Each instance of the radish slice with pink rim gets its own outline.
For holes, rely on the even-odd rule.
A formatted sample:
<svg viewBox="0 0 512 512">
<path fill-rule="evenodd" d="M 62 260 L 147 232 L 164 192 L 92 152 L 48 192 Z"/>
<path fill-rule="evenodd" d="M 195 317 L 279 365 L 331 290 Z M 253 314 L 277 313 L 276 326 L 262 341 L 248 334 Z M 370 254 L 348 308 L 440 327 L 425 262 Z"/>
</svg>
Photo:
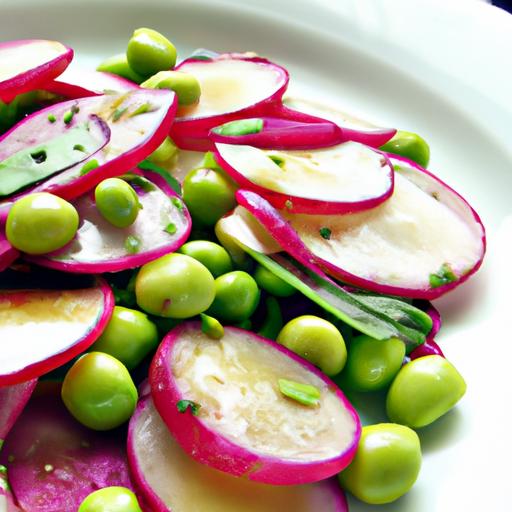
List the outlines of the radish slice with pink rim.
<svg viewBox="0 0 512 512">
<path fill-rule="evenodd" d="M 88 429 L 77 422 L 67 411 L 60 398 L 60 394 L 46 392 L 33 397 L 30 401 L 7 438 L 0 456 L 1 462 L 7 466 L 9 480 L 15 500 L 23 510 L 34 512 L 76 511 L 85 497 L 95 490 L 110 486 L 120 486 L 132 488 L 129 473 L 124 437 L 117 432 L 99 432 Z"/>
<path fill-rule="evenodd" d="M 375 292 L 415 298 L 434 299 L 464 282 L 480 267 L 485 251 L 485 230 L 477 214 L 463 198 L 441 180 L 412 162 L 389 156 L 396 169 L 394 193 L 389 200 L 374 209 L 359 213 L 338 216 L 291 214 L 283 210 L 277 211 L 264 199 L 253 192 L 238 190 L 237 200 L 254 215 L 284 249 L 304 265 L 315 262 L 332 276 L 344 282 Z"/>
<path fill-rule="evenodd" d="M 373 208 L 385 201 L 392 194 L 394 173 L 388 159 L 381 153 L 358 143 L 349 142 L 326 148 L 306 151 L 290 151 L 262 150 L 250 146 L 215 143 L 215 156 L 218 163 L 241 187 L 254 191 L 265 197 L 274 207 L 296 213 L 330 214 L 355 212 Z"/>
<path fill-rule="evenodd" d="M 170 433 L 154 406 L 152 399 L 148 397 L 140 402 L 130 421 L 128 435 L 128 454 L 131 472 L 138 488 L 155 512 L 186 512 L 190 510 L 217 512 L 278 512 L 286 510 L 297 512 L 348 512 L 348 506 L 343 492 L 335 478 L 314 483 L 294 486 L 271 486 L 232 476 L 196 462 L 185 453 Z"/>
<path fill-rule="evenodd" d="M 37 378 L 28 381 L 13 385 L 0 387 L 0 443 L 4 440 L 28 401 L 37 383 Z"/>
<path fill-rule="evenodd" d="M 82 280 L 79 288 L 61 290 L 36 288 L 29 289 L 32 273 L 13 272 L 2 276 L 2 289 L 0 293 L 0 338 L 3 342 L 3 355 L 0 361 L 0 386 L 15 384 L 37 377 L 62 365 L 87 349 L 99 336 L 105 327 L 112 313 L 114 306 L 114 298 L 111 289 L 101 278 L 87 278 L 87 287 Z M 16 285 L 18 289 L 8 288 L 11 284 Z M 71 281 L 66 277 L 66 283 Z"/>
<path fill-rule="evenodd" d="M 430 355 L 438 355 L 445 357 L 440 346 L 436 343 L 435 338 L 441 327 L 442 321 L 439 311 L 431 304 L 427 302 L 425 305 L 425 312 L 432 318 L 432 328 L 424 343 L 416 348 L 408 355 L 411 360 Z"/>
<path fill-rule="evenodd" d="M 73 59 L 73 50 L 59 42 L 48 40 L 18 40 L 0 43 L 0 101 L 9 102 L 19 94 L 38 89 L 43 88 L 44 84 L 62 73 Z"/>
<path fill-rule="evenodd" d="M 5 270 L 18 258 L 20 254 L 18 250 L 12 247 L 12 246 L 6 237 L 3 225 L 0 228 L 0 272 Z"/>
<path fill-rule="evenodd" d="M 245 56 L 238 54 L 225 54 L 208 60 L 187 59 L 177 66 L 175 70 L 192 74 L 199 81 L 201 89 L 201 97 L 196 105 L 180 107 L 170 133 L 171 137 L 180 148 L 189 150 L 204 151 L 211 149 L 213 143 L 207 138 L 211 129 L 226 122 L 242 118 L 269 115 L 281 102 L 282 97 L 287 87 L 289 78 L 288 73 L 284 68 L 263 58 Z"/>
<path fill-rule="evenodd" d="M 150 369 L 150 379 L 152 395 L 155 405 L 167 426 L 184 450 L 197 461 L 233 475 L 276 485 L 289 485 L 315 482 L 337 474 L 349 464 L 355 453 L 360 435 L 361 426 L 356 412 L 338 388 L 316 368 L 281 345 L 248 331 L 232 327 L 225 327 L 223 339 L 213 340 L 202 332 L 200 322 L 187 322 L 173 329 L 164 339 L 157 350 Z M 279 378 L 313 386 L 319 391 L 318 403 L 311 408 L 283 396 L 278 383 Z M 180 413 L 180 403 L 184 399 L 200 405 L 197 416 L 189 410 Z"/>
<path fill-rule="evenodd" d="M 115 227 L 102 217 L 96 206 L 92 191 L 73 201 L 81 220 L 81 224 L 73 241 L 62 249 L 49 255 L 41 257 L 26 257 L 31 261 L 43 266 L 67 272 L 82 273 L 94 273 L 115 272 L 137 267 L 166 254 L 177 250 L 188 238 L 192 224 L 190 216 L 183 202 L 159 174 L 151 172 L 145 172 L 146 179 L 136 174 L 126 178 L 135 190 L 142 206 L 134 223 L 126 228 Z"/>
</svg>

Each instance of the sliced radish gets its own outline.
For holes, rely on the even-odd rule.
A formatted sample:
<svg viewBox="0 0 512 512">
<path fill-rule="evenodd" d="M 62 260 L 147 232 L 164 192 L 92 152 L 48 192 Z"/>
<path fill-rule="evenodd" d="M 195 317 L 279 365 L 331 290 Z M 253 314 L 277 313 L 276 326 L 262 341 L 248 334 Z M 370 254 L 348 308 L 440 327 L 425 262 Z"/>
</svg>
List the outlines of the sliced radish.
<svg viewBox="0 0 512 512">
<path fill-rule="evenodd" d="M 73 59 L 73 50 L 59 42 L 47 40 L 17 40 L 0 43 L 0 101 L 10 102 L 16 95 L 43 87 L 45 83 L 62 73 Z"/>
<path fill-rule="evenodd" d="M 10 243 L 7 239 L 3 227 L 0 227 L 0 272 L 1 272 L 8 268 L 20 255 L 19 251 L 12 247 Z"/>
<path fill-rule="evenodd" d="M 0 138 L 0 196 L 9 196 L 23 188 L 46 179 L 55 174 L 76 165 L 93 156 L 109 142 L 111 133 L 108 124 L 92 112 L 87 100 L 63 102 L 39 111 L 27 117 Z M 69 123 L 65 122 L 66 116 L 73 116 Z"/>
<path fill-rule="evenodd" d="M 122 92 L 139 89 L 137 84 L 120 76 L 110 73 L 74 67 L 70 66 L 60 75 L 54 80 L 45 85 L 45 90 L 52 93 L 68 98 L 76 99 L 77 98 Z"/>
<path fill-rule="evenodd" d="M 357 414 L 340 390 L 316 368 L 282 346 L 248 331 L 232 327 L 225 327 L 223 339 L 214 340 L 203 333 L 199 322 L 189 322 L 176 327 L 164 338 L 153 360 L 150 373 L 152 395 L 158 410 L 169 429 L 186 452 L 199 462 L 236 476 L 243 476 L 251 480 L 274 484 L 297 484 L 314 482 L 334 475 L 349 464 L 356 450 L 361 428 Z M 279 378 L 313 386 L 319 394 L 317 406 L 308 407 L 286 397 L 279 391 Z M 183 410 L 183 400 L 198 404 L 195 410 Z"/>
<path fill-rule="evenodd" d="M 49 179 L 28 192 L 49 192 L 70 200 L 85 193 L 105 178 L 116 176 L 128 172 L 158 147 L 165 138 L 173 121 L 177 103 L 176 96 L 172 91 L 160 90 L 139 89 L 120 94 L 99 96 L 74 100 L 84 111 L 98 116 L 108 123 L 111 133 L 110 142 L 91 158 Z M 62 103 L 49 108 L 58 109 Z"/>
<path fill-rule="evenodd" d="M 315 261 L 331 275 L 345 282 L 373 291 L 409 297 L 431 299 L 438 297 L 462 283 L 480 267 L 485 251 L 485 230 L 477 214 L 463 198 L 447 185 L 430 173 L 408 160 L 392 157 L 391 161 L 396 168 L 394 193 L 390 199 L 376 208 L 365 212 L 336 216 L 291 214 L 283 210 L 278 212 L 265 200 L 253 192 L 237 191 L 237 198 L 265 227 L 283 248 L 299 261 L 306 264 Z"/>
<path fill-rule="evenodd" d="M 395 135 L 397 129 L 380 127 L 333 107 L 318 103 L 314 101 L 300 98 L 285 98 L 282 109 L 279 112 L 279 117 L 299 122 L 310 123 L 330 121 L 336 124 L 342 129 L 345 139 L 362 143 L 375 148 L 382 146 Z"/>
<path fill-rule="evenodd" d="M 0 471 L 0 510 L 3 512 L 22 512 L 20 508 L 16 505 L 10 486 L 8 482 L 7 475 L 5 471 Z"/>
<path fill-rule="evenodd" d="M 342 213 L 360 211 L 375 207 L 387 199 L 393 192 L 393 170 L 387 158 L 380 153 L 358 143 L 348 142 L 327 148 L 307 151 L 265 151 L 250 146 L 215 143 L 215 155 L 218 162 L 233 178 L 240 186 L 257 192 L 263 196 L 274 206 L 280 209 L 285 208 L 288 212 L 325 214 Z"/>
<path fill-rule="evenodd" d="M 47 256 L 29 259 L 40 265 L 67 272 L 84 273 L 92 273 L 115 272 L 140 266 L 163 255 L 177 250 L 188 238 L 192 224 L 190 216 L 183 202 L 162 177 L 155 173 L 146 172 L 146 178 L 134 175 L 129 179 L 138 196 L 142 207 L 135 222 L 127 228 L 118 228 L 109 223 L 100 213 L 96 206 L 93 192 L 88 193 L 72 202 L 80 215 L 81 225 L 73 241 L 61 250 Z"/>
<path fill-rule="evenodd" d="M 432 319 L 432 328 L 423 344 L 419 346 L 410 353 L 409 356 L 411 360 L 430 355 L 439 355 L 444 357 L 442 350 L 435 340 L 435 337 L 441 328 L 442 320 L 439 312 L 431 303 L 427 302 L 425 304 L 421 304 L 424 308 L 426 312 Z"/>
<path fill-rule="evenodd" d="M 195 461 L 187 455 L 169 432 L 154 406 L 150 397 L 141 401 L 130 421 L 128 437 L 128 454 L 130 466 L 135 482 L 155 512 L 186 512 L 190 510 L 208 512 L 279 512 L 286 510 L 297 512 L 348 512 L 347 502 L 339 485 L 335 480 L 325 480 L 317 483 L 292 486 L 270 486 L 225 474 Z"/>
<path fill-rule="evenodd" d="M 211 129 L 226 122 L 237 119 L 267 115 L 281 103 L 281 99 L 288 85 L 289 76 L 285 69 L 265 59 L 257 57 L 248 57 L 236 54 L 225 54 L 213 59 L 206 60 L 188 59 L 182 62 L 175 70 L 188 73 L 196 77 L 201 86 L 201 97 L 196 105 L 179 108 L 176 120 L 171 129 L 171 136 L 180 148 L 191 150 L 206 151 L 213 147 L 208 135 Z"/>
<path fill-rule="evenodd" d="M 1 460 L 8 468 L 9 481 L 14 495 L 19 505 L 23 510 L 33 512 L 53 512 L 76 511 L 87 495 L 100 488 L 111 486 L 122 486 L 131 488 L 124 438 L 119 432 L 99 432 L 88 429 L 77 422 L 67 411 L 58 394 L 45 393 L 31 399 L 6 440 L 1 455 Z"/>
<path fill-rule="evenodd" d="M 60 290 L 39 288 L 35 282 L 31 285 L 36 288 L 30 289 L 32 273 L 13 272 L 12 274 L 2 276 L 2 290 L 0 290 L 0 338 L 3 342 L 3 354 L 0 360 L 0 386 L 19 383 L 39 376 L 60 366 L 85 350 L 96 340 L 106 326 L 114 306 L 114 298 L 110 287 L 101 279 L 85 287 L 82 280 L 81 288 Z M 66 283 L 70 282 L 70 278 L 66 278 Z"/>
<path fill-rule="evenodd" d="M 0 443 L 4 440 L 10 430 L 23 410 L 31 395 L 37 383 L 37 379 L 33 379 L 28 381 L 13 385 L 0 387 Z"/>
<path fill-rule="evenodd" d="M 313 123 L 298 122 L 274 117 L 263 117 L 234 120 L 212 129 L 210 133 L 210 139 L 218 143 L 247 145 L 265 149 L 313 149 L 331 146 L 347 141 L 342 130 L 335 124 L 328 121 Z"/>
</svg>

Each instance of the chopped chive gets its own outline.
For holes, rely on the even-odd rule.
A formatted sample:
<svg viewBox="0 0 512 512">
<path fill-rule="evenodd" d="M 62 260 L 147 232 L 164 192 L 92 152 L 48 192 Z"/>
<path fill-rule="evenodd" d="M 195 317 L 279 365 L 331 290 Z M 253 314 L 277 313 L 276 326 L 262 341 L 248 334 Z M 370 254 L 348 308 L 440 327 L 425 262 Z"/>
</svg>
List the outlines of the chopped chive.
<svg viewBox="0 0 512 512">
<path fill-rule="evenodd" d="M 221 339 L 224 335 L 224 329 L 221 323 L 215 318 L 205 314 L 201 313 L 200 315 L 201 321 L 201 326 L 202 332 L 206 334 L 209 337 L 213 339 Z"/>
<path fill-rule="evenodd" d="M 125 239 L 124 246 L 127 252 L 131 254 L 135 254 L 139 252 L 141 244 L 141 241 L 136 237 L 132 235 L 130 235 Z"/>
<path fill-rule="evenodd" d="M 119 107 L 121 108 L 117 108 L 112 115 L 112 120 L 113 122 L 117 122 L 127 110 L 127 107 Z"/>
<path fill-rule="evenodd" d="M 436 288 L 455 281 L 458 279 L 456 274 L 454 273 L 449 264 L 445 263 L 439 268 L 438 272 L 430 274 L 429 279 L 430 286 L 433 288 Z"/>
<path fill-rule="evenodd" d="M 76 144 L 73 146 L 73 150 L 80 151 L 85 153 L 87 151 L 85 147 L 81 144 Z"/>
<path fill-rule="evenodd" d="M 179 198 L 175 197 L 171 197 L 170 199 L 172 204 L 179 210 L 183 210 L 183 203 Z"/>
<path fill-rule="evenodd" d="M 7 470 L 6 466 L 2 465 L 0 465 L 0 474 L 4 474 L 4 476 L 7 472 Z"/>
<path fill-rule="evenodd" d="M 279 389 L 283 395 L 307 406 L 317 406 L 321 395 L 319 389 L 314 386 L 284 379 L 278 379 Z"/>
<path fill-rule="evenodd" d="M 213 129 L 213 133 L 214 132 L 220 135 L 227 136 L 240 136 L 259 133 L 263 130 L 263 119 L 257 118 L 251 119 L 245 119 L 228 122 Z"/>
<path fill-rule="evenodd" d="M 282 168 L 284 167 L 285 163 L 285 159 L 279 156 L 275 155 L 268 155 L 269 158 L 277 165 Z"/>
<path fill-rule="evenodd" d="M 93 159 L 88 161 L 81 167 L 80 172 L 80 176 L 83 176 L 87 174 L 94 169 L 98 167 L 99 167 L 99 162 L 95 159 Z"/>
<path fill-rule="evenodd" d="M 56 116 L 53 114 L 49 114 L 47 118 L 50 123 L 55 123 L 56 121 Z"/>
<path fill-rule="evenodd" d="M 326 227 L 321 227 L 323 228 L 320 228 L 319 232 L 323 239 L 330 240 L 331 236 L 331 232 L 332 233 L 330 229 Z"/>
<path fill-rule="evenodd" d="M 201 407 L 201 405 L 193 401 L 184 399 L 179 401 L 178 401 L 176 405 L 177 408 L 180 413 L 185 413 L 189 408 L 192 414 L 192 415 L 197 416 Z"/>
<path fill-rule="evenodd" d="M 166 225 L 165 230 L 167 233 L 172 235 L 176 233 L 177 229 L 176 225 L 172 222 Z"/>
<path fill-rule="evenodd" d="M 74 112 L 71 110 L 64 113 L 63 120 L 65 124 L 70 124 L 74 116 Z"/>
<path fill-rule="evenodd" d="M 134 117 L 138 115 L 153 111 L 155 108 L 155 106 L 148 102 L 142 104 L 131 113 L 130 112 L 129 117 Z"/>
</svg>

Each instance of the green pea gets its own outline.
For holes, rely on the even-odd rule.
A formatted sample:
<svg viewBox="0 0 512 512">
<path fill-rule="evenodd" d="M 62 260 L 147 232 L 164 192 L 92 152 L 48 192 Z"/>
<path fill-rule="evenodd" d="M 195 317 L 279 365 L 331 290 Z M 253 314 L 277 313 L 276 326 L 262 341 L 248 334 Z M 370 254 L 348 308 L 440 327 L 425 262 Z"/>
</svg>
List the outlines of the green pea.
<svg viewBox="0 0 512 512">
<path fill-rule="evenodd" d="M 272 272 L 260 265 L 255 268 L 254 277 L 259 286 L 266 291 L 271 294 L 278 297 L 287 297 L 292 295 L 295 293 L 296 289 Z"/>
<path fill-rule="evenodd" d="M 72 240 L 77 231 L 79 223 L 79 214 L 72 204 L 54 195 L 47 193 L 34 193 L 18 199 L 11 208 L 6 223 L 6 237 L 13 247 L 25 253 L 35 255 L 48 253 L 63 247 Z"/>
<path fill-rule="evenodd" d="M 233 267 L 231 259 L 227 251 L 220 245 L 210 241 L 200 240 L 185 243 L 179 250 L 180 253 L 190 256 L 205 265 L 215 278 L 233 270 Z"/>
<path fill-rule="evenodd" d="M 135 72 L 129 65 L 125 54 L 119 54 L 108 58 L 98 65 L 96 69 L 99 71 L 111 73 L 120 76 L 138 84 L 144 81 L 144 77 Z"/>
<path fill-rule="evenodd" d="M 156 349 L 158 342 L 158 333 L 156 325 L 148 319 L 147 315 L 139 311 L 119 306 L 115 306 L 112 316 L 107 326 L 101 335 L 91 348 L 92 351 L 104 352 L 116 358 L 124 364 L 128 370 L 134 369 L 152 350 Z"/>
<path fill-rule="evenodd" d="M 406 350 L 405 344 L 397 338 L 392 338 L 388 340 L 377 340 L 365 335 L 360 335 L 352 339 L 349 347 L 347 361 L 343 371 L 342 382 L 355 391 L 375 391 L 387 387 L 401 368 Z"/>
<path fill-rule="evenodd" d="M 160 71 L 141 84 L 142 87 L 154 89 L 168 89 L 174 91 L 178 97 L 178 103 L 183 106 L 192 105 L 198 102 L 200 97 L 201 91 L 199 82 L 196 77 L 189 73 L 177 71 Z"/>
<path fill-rule="evenodd" d="M 137 302 L 142 309 L 151 314 L 159 316 L 175 318 L 188 318 L 203 312 L 209 308 L 215 298 L 215 285 L 213 276 L 202 263 L 186 255 L 174 253 L 166 255 L 143 266 L 137 275 L 135 287 Z"/>
<path fill-rule="evenodd" d="M 188 173 L 183 182 L 183 199 L 194 221 L 207 226 L 212 226 L 224 215 L 236 206 L 235 193 L 237 188 L 235 183 L 226 175 L 218 171 L 210 169 L 200 168 Z"/>
<path fill-rule="evenodd" d="M 466 387 L 465 381 L 452 364 L 440 355 L 430 355 L 413 360 L 403 366 L 393 382 L 388 392 L 386 405 L 387 415 L 392 421 L 416 428 L 423 427 L 432 423 L 450 410 L 462 397 L 465 393 Z"/>
<path fill-rule="evenodd" d="M 415 432 L 407 427 L 390 423 L 364 426 L 355 457 L 349 466 L 339 474 L 339 479 L 342 486 L 360 500 L 370 504 L 383 504 L 392 502 L 408 492 L 417 479 L 421 466 L 421 450 L 419 438 Z"/>
<path fill-rule="evenodd" d="M 235 323 L 247 320 L 254 312 L 258 305 L 260 297 L 260 291 L 252 276 L 245 272 L 241 271 L 233 271 L 220 276 L 215 281 L 215 299 L 206 313 L 225 322 Z"/>
<path fill-rule="evenodd" d="M 115 358 L 107 354 L 99 352 L 91 352 L 84 355 L 76 361 L 67 373 L 64 379 L 61 392 L 63 401 L 69 411 L 79 422 L 94 430 L 109 430 L 117 427 L 126 422 L 134 412 L 138 397 L 137 390 L 128 371 L 124 365 Z"/>
<path fill-rule="evenodd" d="M 79 507 L 78 512 L 142 512 L 135 495 L 130 489 L 118 486 L 112 486 L 100 489 L 93 492 L 86 497 Z"/>
<path fill-rule="evenodd" d="M 95 190 L 95 196 L 96 206 L 101 215 L 110 223 L 119 228 L 126 228 L 134 223 L 141 207 L 138 197 L 134 189 L 124 180 L 117 178 L 110 178 L 104 180 L 98 184 Z"/>
<path fill-rule="evenodd" d="M 157 149 L 153 153 L 147 157 L 150 161 L 154 163 L 159 164 L 170 161 L 172 159 L 178 154 L 178 149 L 170 137 L 167 136 Z"/>
<path fill-rule="evenodd" d="M 429 162 L 430 156 L 430 151 L 429 146 L 425 140 L 417 134 L 411 132 L 399 130 L 390 141 L 383 145 L 380 149 L 387 152 L 403 156 L 417 163 L 422 167 L 426 168 Z"/>
<path fill-rule="evenodd" d="M 161 71 L 172 69 L 176 65 L 177 51 L 173 44 L 164 36 L 160 33 L 154 30 L 145 28 L 136 29 L 128 43 L 126 55 L 129 66 L 136 72 L 144 76 L 149 76 Z"/>
<path fill-rule="evenodd" d="M 345 343 L 341 334 L 337 328 L 331 323 L 319 317 L 311 315 L 304 315 L 293 319 L 286 324 L 280 332 L 276 341 L 318 367 L 327 375 L 332 376 L 338 374 L 343 368 L 346 362 L 347 354 Z"/>
</svg>

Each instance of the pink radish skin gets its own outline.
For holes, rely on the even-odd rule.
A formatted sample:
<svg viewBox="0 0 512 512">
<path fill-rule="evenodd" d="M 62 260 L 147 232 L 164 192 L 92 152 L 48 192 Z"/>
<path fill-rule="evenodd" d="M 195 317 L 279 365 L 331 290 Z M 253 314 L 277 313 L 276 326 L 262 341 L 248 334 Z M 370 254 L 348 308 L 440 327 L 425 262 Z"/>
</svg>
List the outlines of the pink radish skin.
<svg viewBox="0 0 512 512">
<path fill-rule="evenodd" d="M 8 483 L 7 476 L 4 472 L 0 472 L 0 509 L 3 512 L 23 512 L 15 503 L 10 487 Z"/>
<path fill-rule="evenodd" d="M 77 422 L 66 410 L 58 394 L 44 394 L 33 397 L 25 409 L 7 438 L 1 453 L 1 461 L 7 466 L 10 485 L 19 506 L 24 510 L 32 512 L 53 512 L 76 511 L 87 495 L 100 488 L 111 486 L 121 486 L 132 488 L 124 443 L 124 436 L 117 432 L 99 432 L 88 429 Z"/>
<path fill-rule="evenodd" d="M 82 306 L 86 301 L 86 296 L 94 293 L 94 297 L 88 299 L 87 303 L 91 309 L 90 313 L 82 312 L 81 315 L 87 315 L 88 322 L 79 324 L 75 328 L 81 330 L 80 336 L 76 339 L 66 339 L 64 344 L 46 345 L 37 349 L 40 353 L 36 352 L 36 343 L 39 337 L 38 329 L 44 329 L 40 332 L 48 332 L 48 321 L 37 322 L 38 318 L 30 317 L 34 308 L 40 314 L 37 304 L 43 301 L 37 296 L 46 293 L 39 290 L 19 291 L 0 291 L 0 303 L 7 307 L 0 308 L 0 336 L 3 340 L 12 335 L 13 330 L 20 334 L 22 327 L 33 330 L 26 339 L 18 338 L 12 341 L 16 343 L 13 353 L 5 355 L 0 365 L 0 386 L 17 384 L 42 375 L 64 364 L 90 347 L 104 330 L 109 320 L 115 305 L 114 297 L 110 286 L 99 277 L 95 288 L 77 291 L 76 293 L 83 291 L 86 295 L 74 302 L 65 302 L 65 292 L 47 291 L 53 301 L 53 309 L 62 311 L 63 321 L 60 332 L 64 332 L 65 322 L 70 323 L 69 312 L 66 308 Z M 16 322 L 16 318 L 11 325 L 7 323 L 16 307 L 26 305 L 30 308 L 30 302 L 35 303 L 30 310 L 29 316 L 24 315 L 24 322 Z M 58 322 L 53 322 L 53 339 L 60 340 L 57 334 Z M 75 322 L 79 323 L 80 319 L 75 320 L 78 313 L 73 313 L 70 318 Z M 2 310 L 6 316 L 2 318 Z"/>
<path fill-rule="evenodd" d="M 0 272 L 5 270 L 18 258 L 20 254 L 18 250 L 12 247 L 12 246 L 6 238 L 5 233 L 2 226 L 0 229 Z"/>
<path fill-rule="evenodd" d="M 9 386 L 0 387 L 0 440 L 4 440 L 24 408 L 30 398 L 37 383 L 37 378 L 29 381 Z"/>
<path fill-rule="evenodd" d="M 335 479 L 331 479 L 302 486 L 269 486 L 234 477 L 199 464 L 188 457 L 182 450 L 170 433 L 156 411 L 151 398 L 147 397 L 139 402 L 138 406 L 130 421 L 128 433 L 128 457 L 133 480 L 154 512 L 184 512 L 184 503 L 192 510 L 206 510 L 203 503 L 197 500 L 208 500 L 208 510 L 228 512 L 238 511 L 261 512 L 269 512 L 291 508 L 296 512 L 348 512 L 348 506 L 343 492 Z M 147 472 L 148 461 L 154 462 Z M 158 472 L 153 471 L 156 465 Z"/>
<path fill-rule="evenodd" d="M 37 89 L 43 88 L 46 83 L 59 75 L 67 68 L 73 57 L 72 49 L 56 41 L 40 40 L 18 40 L 0 43 L 0 67 L 4 68 L 0 81 L 0 101 L 9 102 L 17 95 Z M 13 70 L 10 76 L 1 59 L 6 59 L 17 64 L 18 69 Z M 47 55 L 38 60 L 33 57 L 45 47 Z M 27 57 L 33 66 L 29 69 L 25 69 L 22 63 L 27 61 Z"/>
<path fill-rule="evenodd" d="M 340 190 L 338 194 L 330 193 L 331 199 L 323 199 L 287 194 L 262 186 L 247 178 L 242 172 L 227 161 L 225 148 L 230 148 L 222 144 L 215 143 L 215 158 L 218 163 L 242 188 L 253 191 L 264 197 L 275 208 L 293 213 L 318 214 L 340 214 L 353 213 L 370 209 L 375 207 L 382 203 L 392 195 L 394 183 L 394 173 L 388 158 L 368 148 L 351 143 L 343 144 L 320 149 L 318 153 L 322 154 L 322 149 L 329 151 L 339 151 L 341 156 L 346 148 L 352 150 L 357 147 L 360 152 L 366 151 L 381 155 L 380 169 L 382 173 L 381 184 L 369 194 L 367 190 L 363 190 L 359 184 L 361 198 L 357 200 L 351 200 L 350 195 L 354 192 L 348 192 L 349 195 L 344 197 L 343 180 L 330 184 Z M 368 155 L 363 154 L 364 158 L 360 172 L 369 174 L 364 162 L 368 160 Z M 352 164 L 351 160 L 346 168 L 352 174 L 359 171 L 348 167 Z M 270 175 L 271 179 L 279 180 L 279 175 Z M 314 194 L 314 190 L 309 189 L 308 193 Z M 262 169 L 263 179 L 267 177 Z M 348 183 L 348 187 L 353 188 L 353 184 Z M 302 156 L 299 151 L 297 156 Z M 282 185 L 287 185 L 285 180 Z M 351 177 L 347 177 L 349 182 Z"/>
<path fill-rule="evenodd" d="M 102 218 L 96 209 L 92 192 L 73 202 L 78 211 L 82 222 L 74 240 L 63 249 L 51 255 L 43 257 L 27 257 L 25 258 L 42 266 L 66 272 L 90 274 L 119 271 L 139 267 L 146 263 L 176 250 L 184 244 L 190 234 L 192 223 L 189 213 L 179 197 L 159 174 L 146 171 L 145 176 L 160 189 L 159 196 L 155 201 L 154 196 L 147 196 L 142 190 L 136 189 L 143 207 L 133 225 L 125 229 L 115 228 Z M 115 238 L 103 240 L 103 244 L 91 252 L 88 242 L 95 225 L 99 234 L 106 233 L 101 229 L 109 230 Z M 143 249 L 135 254 L 128 254 L 124 246 L 124 241 L 128 235 L 137 236 L 142 242 Z M 171 234 L 164 231 L 166 226 L 162 224 L 162 217 L 168 214 L 173 216 L 167 219 L 175 225 L 177 233 Z M 169 199 L 173 198 L 181 202 L 183 206 L 181 210 L 175 207 Z M 162 199 L 159 204 L 157 199 Z"/>
<path fill-rule="evenodd" d="M 309 123 L 299 122 L 273 117 L 262 117 L 263 125 L 262 132 L 237 136 L 218 134 L 214 129 L 210 131 L 209 138 L 216 143 L 248 145 L 264 149 L 316 149 L 335 145 L 346 141 L 343 131 L 336 125 L 328 121 Z"/>
<path fill-rule="evenodd" d="M 209 61 L 190 59 L 185 60 L 176 67 L 176 71 L 193 72 L 193 66 L 202 66 L 221 61 L 243 61 L 270 68 L 279 79 L 273 92 L 269 97 L 263 98 L 255 103 L 233 111 L 229 110 L 223 113 L 202 117 L 192 117 L 187 113 L 191 108 L 181 108 L 178 112 L 176 120 L 171 129 L 170 136 L 179 148 L 197 151 L 210 151 L 214 145 L 209 138 L 210 129 L 230 121 L 246 118 L 273 116 L 273 112 L 281 103 L 282 97 L 288 86 L 289 76 L 287 71 L 282 67 L 265 59 L 257 57 L 249 57 L 238 54 L 224 54 Z"/>
<path fill-rule="evenodd" d="M 439 345 L 436 343 L 435 338 L 441 327 L 442 322 L 440 312 L 431 304 L 429 302 L 425 310 L 427 314 L 431 317 L 433 323 L 432 328 L 427 337 L 426 341 L 415 349 L 408 355 L 411 360 L 430 355 L 438 355 L 445 357 Z"/>
<path fill-rule="evenodd" d="M 361 431 L 360 421 L 356 412 L 343 394 L 328 378 L 312 365 L 281 345 L 252 333 L 233 327 L 226 327 L 224 331 L 236 336 L 247 336 L 288 357 L 321 380 L 336 397 L 340 405 L 350 417 L 353 423 L 354 431 L 348 446 L 335 457 L 312 461 L 281 458 L 256 452 L 237 444 L 211 428 L 198 416 L 194 416 L 188 411 L 184 414 L 179 412 L 176 405 L 180 400 L 188 398 L 179 387 L 171 369 L 171 363 L 176 345 L 187 332 L 200 332 L 201 328 L 198 322 L 183 323 L 171 331 L 164 339 L 157 350 L 150 369 L 150 377 L 152 396 L 159 413 L 178 442 L 187 453 L 200 463 L 208 465 L 235 476 L 245 477 L 250 480 L 277 485 L 289 485 L 315 482 L 337 474 L 349 464 L 356 451 Z"/>
</svg>

